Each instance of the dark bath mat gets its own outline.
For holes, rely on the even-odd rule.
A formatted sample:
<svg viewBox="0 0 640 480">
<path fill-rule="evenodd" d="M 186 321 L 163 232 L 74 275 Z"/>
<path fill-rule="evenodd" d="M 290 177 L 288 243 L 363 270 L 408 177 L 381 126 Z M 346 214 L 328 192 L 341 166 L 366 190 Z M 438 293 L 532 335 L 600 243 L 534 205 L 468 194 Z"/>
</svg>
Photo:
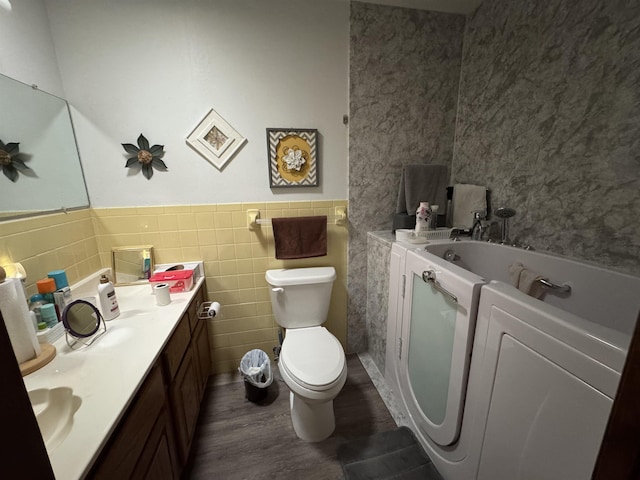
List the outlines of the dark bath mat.
<svg viewBox="0 0 640 480">
<path fill-rule="evenodd" d="M 377 433 L 364 437 L 359 438 L 339 446 L 337 452 L 346 480 L 443 480 L 430 459 L 415 438 L 411 430 L 406 427 L 401 427 L 395 430 Z"/>
</svg>

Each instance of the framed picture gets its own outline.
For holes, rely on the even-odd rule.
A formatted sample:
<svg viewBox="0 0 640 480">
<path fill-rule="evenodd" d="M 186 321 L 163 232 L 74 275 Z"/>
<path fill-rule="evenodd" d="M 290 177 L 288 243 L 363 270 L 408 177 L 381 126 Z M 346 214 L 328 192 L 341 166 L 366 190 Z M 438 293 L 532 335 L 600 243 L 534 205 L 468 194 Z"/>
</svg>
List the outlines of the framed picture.
<svg viewBox="0 0 640 480">
<path fill-rule="evenodd" d="M 215 110 L 211 109 L 210 111 L 186 139 L 187 144 L 190 146 L 211 163 L 219 170 L 222 170 L 225 166 L 246 142 L 247 140 L 219 115 Z"/>
<path fill-rule="evenodd" d="M 267 135 L 268 161 L 270 184 L 270 188 L 285 187 L 314 187 L 319 186 L 319 166 L 317 138 L 318 129 L 297 129 L 267 128 Z"/>
</svg>

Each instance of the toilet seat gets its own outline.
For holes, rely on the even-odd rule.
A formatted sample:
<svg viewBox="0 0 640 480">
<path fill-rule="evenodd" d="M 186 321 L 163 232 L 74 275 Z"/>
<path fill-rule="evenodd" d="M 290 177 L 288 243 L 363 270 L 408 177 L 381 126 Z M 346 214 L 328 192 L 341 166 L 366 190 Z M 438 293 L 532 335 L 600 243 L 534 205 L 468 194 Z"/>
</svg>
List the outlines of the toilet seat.
<svg viewBox="0 0 640 480">
<path fill-rule="evenodd" d="M 342 375 L 346 365 L 344 351 L 339 341 L 325 327 L 318 326 L 296 329 L 288 329 L 282 347 L 280 358 L 280 367 L 285 369 L 296 383 L 310 390 L 321 391 L 330 389 L 342 380 Z"/>
</svg>

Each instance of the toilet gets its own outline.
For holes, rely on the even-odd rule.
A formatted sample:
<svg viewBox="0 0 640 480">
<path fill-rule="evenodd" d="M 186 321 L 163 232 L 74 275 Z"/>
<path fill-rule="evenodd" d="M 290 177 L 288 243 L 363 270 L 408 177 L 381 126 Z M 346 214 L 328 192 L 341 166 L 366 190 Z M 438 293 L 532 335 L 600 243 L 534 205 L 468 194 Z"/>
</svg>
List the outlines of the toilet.
<svg viewBox="0 0 640 480">
<path fill-rule="evenodd" d="M 345 354 L 340 342 L 322 325 L 326 320 L 329 307 L 332 287 L 336 274 L 334 267 L 312 267 L 305 268 L 268 270 L 265 276 L 270 288 L 270 297 L 276 322 L 287 330 L 278 361 L 280 374 L 290 390 L 290 408 L 293 427 L 298 437 L 307 442 L 319 442 L 329 437 L 335 429 L 335 419 L 332 402 L 344 385 L 347 375 Z"/>
</svg>

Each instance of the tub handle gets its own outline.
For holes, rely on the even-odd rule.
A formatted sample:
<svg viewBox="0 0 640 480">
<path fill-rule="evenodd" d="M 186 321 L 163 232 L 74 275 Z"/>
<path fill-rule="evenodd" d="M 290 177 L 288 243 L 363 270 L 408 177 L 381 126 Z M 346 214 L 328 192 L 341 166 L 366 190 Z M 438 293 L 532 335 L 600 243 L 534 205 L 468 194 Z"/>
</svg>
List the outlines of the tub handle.
<svg viewBox="0 0 640 480">
<path fill-rule="evenodd" d="M 559 292 L 560 293 L 567 293 L 571 292 L 571 286 L 566 284 L 561 285 L 553 283 L 547 279 L 543 278 L 538 279 L 538 281 L 546 287 Z"/>
<path fill-rule="evenodd" d="M 422 272 L 422 278 L 425 283 L 429 283 L 435 289 L 451 299 L 453 302 L 458 303 L 458 300 L 456 296 L 441 286 L 436 280 L 436 274 L 434 270 L 428 270 Z"/>
</svg>

